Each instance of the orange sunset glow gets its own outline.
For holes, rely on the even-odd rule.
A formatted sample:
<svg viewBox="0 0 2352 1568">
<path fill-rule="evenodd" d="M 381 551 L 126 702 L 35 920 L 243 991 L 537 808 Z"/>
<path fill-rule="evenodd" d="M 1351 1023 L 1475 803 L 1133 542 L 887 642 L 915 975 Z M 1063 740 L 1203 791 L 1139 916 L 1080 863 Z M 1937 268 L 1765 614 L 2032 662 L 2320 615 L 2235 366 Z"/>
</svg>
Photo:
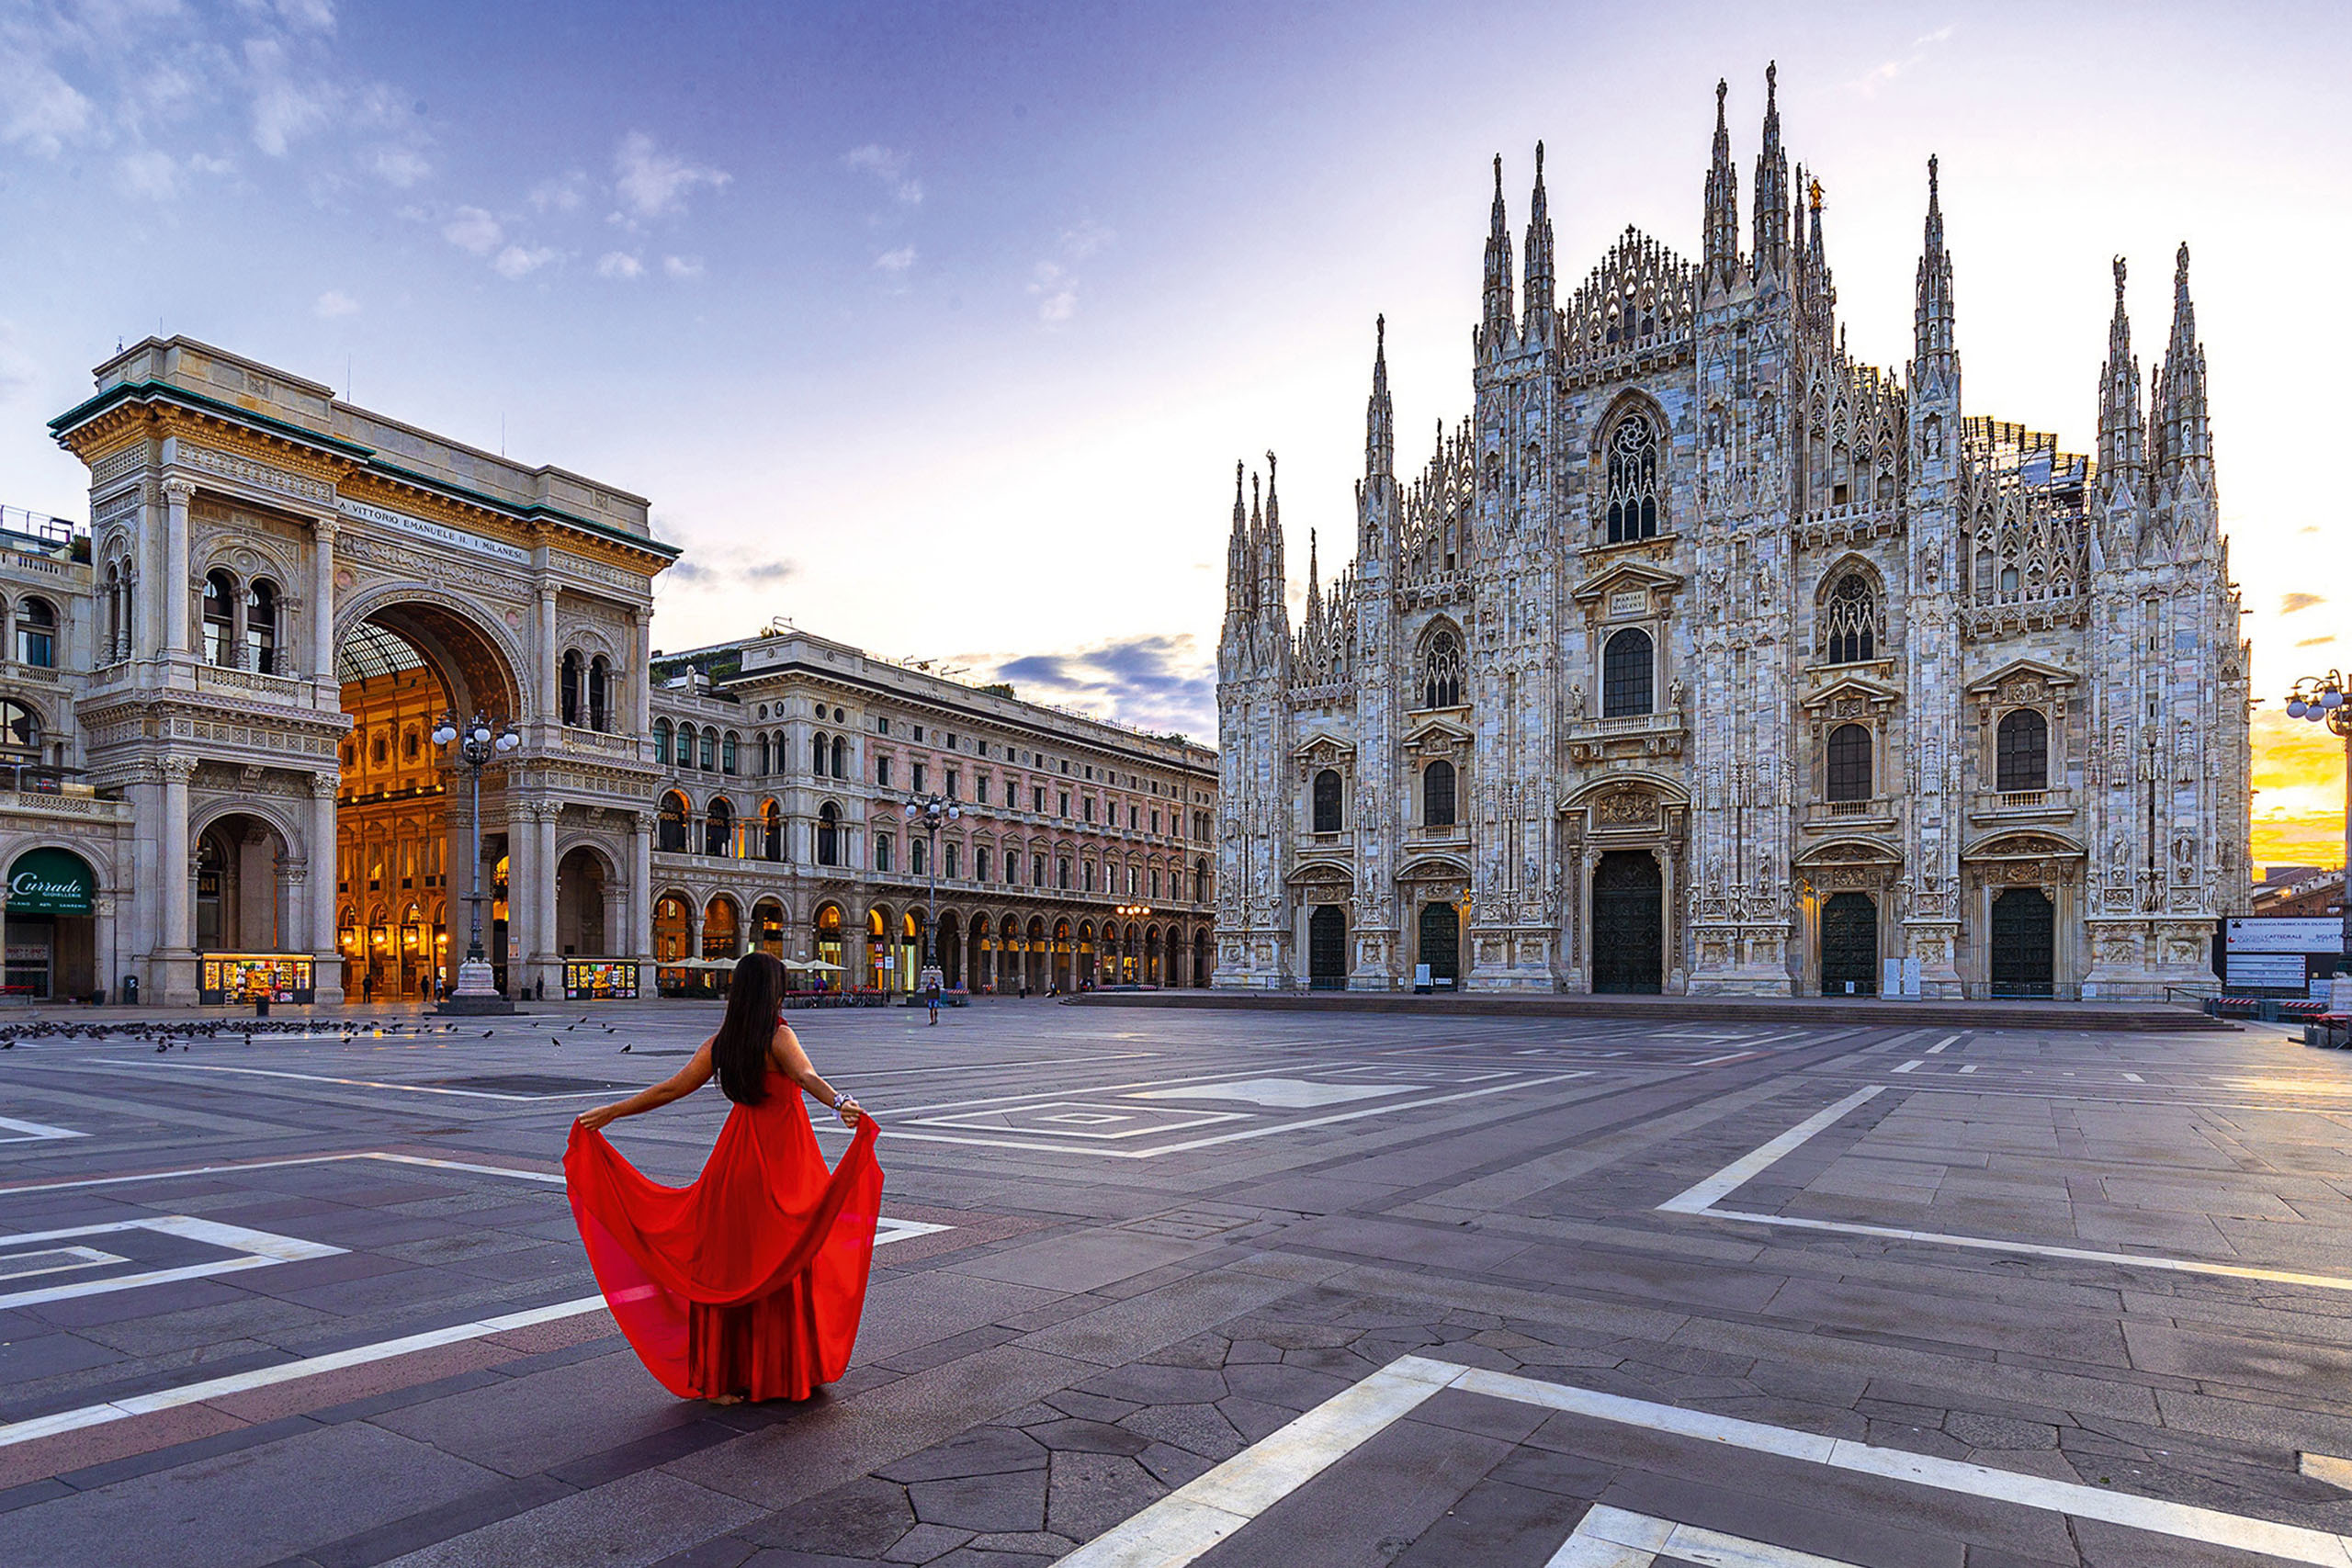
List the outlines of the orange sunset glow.
<svg viewBox="0 0 2352 1568">
<path fill-rule="evenodd" d="M 2277 863 L 2335 866 L 2343 863 L 2345 794 L 2344 743 L 2323 726 L 2288 717 L 2281 704 L 2266 703 L 2254 717 L 2252 732 L 2254 745 L 2252 861 L 2257 866 Z"/>
</svg>

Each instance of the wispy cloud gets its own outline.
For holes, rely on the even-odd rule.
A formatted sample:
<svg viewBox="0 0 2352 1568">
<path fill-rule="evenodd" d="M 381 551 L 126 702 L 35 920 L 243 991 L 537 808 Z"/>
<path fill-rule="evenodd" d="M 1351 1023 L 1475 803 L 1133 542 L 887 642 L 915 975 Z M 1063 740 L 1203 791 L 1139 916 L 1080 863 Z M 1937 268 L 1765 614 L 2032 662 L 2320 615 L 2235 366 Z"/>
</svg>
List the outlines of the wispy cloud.
<svg viewBox="0 0 2352 1568">
<path fill-rule="evenodd" d="M 496 249 L 504 238 L 503 224 L 491 213 L 479 207 L 461 206 L 443 227 L 442 233 L 449 243 L 473 254 L 485 255 Z"/>
<path fill-rule="evenodd" d="M 623 139 L 615 158 L 616 190 L 626 210 L 639 219 L 648 220 L 684 210 L 687 196 L 697 187 L 723 188 L 733 176 L 717 168 L 692 164 L 675 155 L 660 152 L 650 136 L 633 131 Z"/>
<path fill-rule="evenodd" d="M 517 280 L 556 260 L 559 253 L 550 248 L 540 246 L 526 246 L 517 243 L 507 245 L 493 261 L 492 267 L 500 276 L 510 280 Z"/>
<path fill-rule="evenodd" d="M 688 281 L 701 278 L 706 269 L 700 257 L 689 257 L 673 254 L 663 257 L 663 269 L 665 276 L 675 281 Z"/>
<path fill-rule="evenodd" d="M 181 171 L 177 163 L 169 153 L 157 149 L 150 148 L 124 155 L 117 164 L 120 185 L 129 194 L 160 201 L 172 199 L 179 194 Z"/>
<path fill-rule="evenodd" d="M 682 583 L 695 590 L 775 586 L 789 580 L 797 573 L 797 564 L 788 558 L 747 557 L 741 553 L 699 548 L 680 558 L 662 573 L 657 583 Z"/>
<path fill-rule="evenodd" d="M 1924 62 L 1929 52 L 1950 41 L 1955 30 L 1953 23 L 1915 38 L 1905 54 L 1882 61 L 1848 85 L 1865 96 L 1871 96 Z"/>
<path fill-rule="evenodd" d="M 358 312 L 361 308 L 357 300 L 341 291 L 330 289 L 318 296 L 312 306 L 312 313 L 322 321 L 350 316 Z"/>
<path fill-rule="evenodd" d="M 845 155 L 844 163 L 851 168 L 870 174 L 879 180 L 895 201 L 907 206 L 920 205 L 923 197 L 923 186 L 908 173 L 911 158 L 906 152 L 876 143 L 869 143 L 854 149 Z"/>
<path fill-rule="evenodd" d="M 600 276 L 609 279 L 624 281 L 633 281 L 642 276 L 645 270 L 642 261 L 636 255 L 624 252 L 608 252 L 598 260 L 597 272 Z"/>
<path fill-rule="evenodd" d="M 432 172 L 432 166 L 422 152 L 414 147 L 388 143 L 363 155 L 364 165 L 386 183 L 399 189 L 407 189 L 424 180 Z"/>
<path fill-rule="evenodd" d="M 591 182 L 584 171 L 575 169 L 540 182 L 533 186 L 526 198 L 532 209 L 541 212 L 571 212 L 578 209 L 584 204 Z"/>
<path fill-rule="evenodd" d="M 1191 635 L 1146 635 L 1106 642 L 1069 652 L 1021 656 L 996 664 L 993 679 L 1012 683 L 1022 695 L 1068 705 L 1147 729 L 1213 736 L 1216 731 L 1216 680 L 1213 663 Z"/>
<path fill-rule="evenodd" d="M 876 268 L 893 277 L 902 277 L 915 264 L 918 253 L 915 246 L 909 244 L 884 253 L 876 257 L 874 264 Z"/>
<path fill-rule="evenodd" d="M 2290 615 L 2327 602 L 2325 595 L 2303 592 L 2291 592 L 2283 595 L 2280 602 L 2280 615 Z"/>
<path fill-rule="evenodd" d="M 1114 231 L 1091 219 L 1085 219 L 1057 235 L 1055 257 L 1038 262 L 1032 270 L 1024 290 L 1035 301 L 1039 320 L 1050 326 L 1063 325 L 1076 315 L 1080 301 L 1080 281 L 1075 265 L 1096 255 L 1115 241 Z"/>
</svg>

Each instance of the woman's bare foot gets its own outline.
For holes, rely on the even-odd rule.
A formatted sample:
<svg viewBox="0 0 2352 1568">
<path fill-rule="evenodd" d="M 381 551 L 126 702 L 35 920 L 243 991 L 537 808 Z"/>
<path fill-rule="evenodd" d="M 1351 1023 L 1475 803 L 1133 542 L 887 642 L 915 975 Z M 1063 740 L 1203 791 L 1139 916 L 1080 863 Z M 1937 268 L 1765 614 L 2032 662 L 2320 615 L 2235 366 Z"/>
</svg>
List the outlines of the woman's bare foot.
<svg viewBox="0 0 2352 1568">
<path fill-rule="evenodd" d="M 744 1402 L 744 1395 L 738 1393 L 721 1395 L 708 1396 L 707 1402 L 718 1405 L 730 1405 Z"/>
</svg>

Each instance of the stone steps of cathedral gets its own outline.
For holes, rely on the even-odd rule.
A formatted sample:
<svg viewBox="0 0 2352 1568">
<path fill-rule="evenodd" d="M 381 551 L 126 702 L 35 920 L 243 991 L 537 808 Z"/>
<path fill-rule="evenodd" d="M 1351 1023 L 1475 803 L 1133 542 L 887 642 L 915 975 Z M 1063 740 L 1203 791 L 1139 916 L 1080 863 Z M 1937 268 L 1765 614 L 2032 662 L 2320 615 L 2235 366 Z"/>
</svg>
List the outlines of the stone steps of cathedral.
<svg viewBox="0 0 2352 1568">
<path fill-rule="evenodd" d="M 2032 999 L 1989 1001 L 1905 1000 L 1872 998 L 1722 998 L 1657 996 L 1469 994 L 1419 995 L 1379 992 L 1164 991 L 1093 991 L 1065 999 L 1068 1005 L 1293 1011 L 1358 1011 L 1463 1016 L 1530 1017 L 1775 1023 L 1888 1023 L 1995 1029 L 2096 1029 L 2108 1032 L 2143 1032 L 2234 1030 L 2235 1026 L 2186 1007 L 2146 1002 L 2083 1002 Z"/>
</svg>

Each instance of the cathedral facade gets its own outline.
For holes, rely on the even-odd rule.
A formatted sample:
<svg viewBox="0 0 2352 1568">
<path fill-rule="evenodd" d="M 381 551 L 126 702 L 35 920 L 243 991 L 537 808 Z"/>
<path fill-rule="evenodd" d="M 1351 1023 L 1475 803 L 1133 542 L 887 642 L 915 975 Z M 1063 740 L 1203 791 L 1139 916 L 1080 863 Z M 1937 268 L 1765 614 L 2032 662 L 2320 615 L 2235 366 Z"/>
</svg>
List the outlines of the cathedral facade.
<svg viewBox="0 0 2352 1568">
<path fill-rule="evenodd" d="M 1292 620 L 1272 453 L 1261 493 L 1238 472 L 1219 660 L 1218 987 L 1840 995 L 2161 997 L 2165 983 L 2207 978 L 2216 917 L 2245 911 L 2249 828 L 2248 658 L 2218 517 L 2204 365 L 2181 247 L 2167 346 L 2145 382 L 2132 350 L 2120 259 L 2093 455 L 2064 453 L 2054 437 L 1966 411 L 1953 280 L 1931 158 L 1911 362 L 1898 372 L 1854 363 L 1843 348 L 1818 186 L 1791 176 L 1768 73 L 1768 105 L 1745 234 L 1721 84 L 1697 264 L 1630 228 L 1579 287 L 1558 287 L 1539 148 L 1519 287 L 1498 159 L 1468 418 L 1439 432 L 1427 466 L 1399 479 L 1385 353 L 1375 350 L 1353 563 L 1326 583 L 1311 553 L 1301 625 Z"/>
</svg>

